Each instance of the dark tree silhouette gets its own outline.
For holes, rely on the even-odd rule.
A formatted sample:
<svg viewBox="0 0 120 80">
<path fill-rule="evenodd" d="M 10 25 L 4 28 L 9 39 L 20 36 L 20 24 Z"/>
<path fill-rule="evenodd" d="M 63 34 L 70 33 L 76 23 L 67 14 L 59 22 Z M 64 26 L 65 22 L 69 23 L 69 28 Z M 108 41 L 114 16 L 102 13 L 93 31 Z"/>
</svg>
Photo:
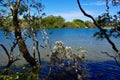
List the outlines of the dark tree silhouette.
<svg viewBox="0 0 120 80">
<path fill-rule="evenodd" d="M 100 31 L 102 35 L 104 35 L 105 38 L 112 47 L 112 48 L 117 54 L 119 58 L 118 60 L 115 58 L 114 58 L 120 66 L 120 52 L 114 43 L 109 37 L 109 36 L 106 32 L 106 30 L 101 27 L 102 26 L 98 24 L 94 18 L 94 17 L 89 14 L 85 12 L 85 10 L 81 7 L 80 0 L 77 0 L 77 1 L 79 8 L 84 15 L 89 18 L 92 19 L 93 22 Z M 115 6 L 116 5 L 119 3 L 120 3 L 120 1 L 116 0 L 112 0 L 112 2 Z M 109 6 L 107 4 L 108 4 L 108 0 L 106 0 L 106 4 L 107 10 L 109 9 Z M 108 53 L 107 55 L 111 57 Z M 107 12 L 108 12 L 108 11 L 107 11 Z"/>
</svg>

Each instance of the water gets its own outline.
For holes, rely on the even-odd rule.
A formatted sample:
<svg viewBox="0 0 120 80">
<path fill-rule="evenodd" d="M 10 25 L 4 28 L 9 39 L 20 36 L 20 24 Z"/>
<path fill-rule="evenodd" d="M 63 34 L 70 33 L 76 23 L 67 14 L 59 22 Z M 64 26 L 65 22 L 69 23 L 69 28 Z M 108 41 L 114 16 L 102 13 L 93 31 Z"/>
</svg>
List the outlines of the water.
<svg viewBox="0 0 120 80">
<path fill-rule="evenodd" d="M 65 46 L 71 46 L 73 50 L 73 53 L 75 53 L 78 48 L 81 47 L 86 50 L 87 50 L 88 54 L 87 52 L 87 59 L 90 61 L 100 61 L 111 60 L 113 59 L 109 57 L 104 54 L 100 53 L 103 52 L 107 52 L 111 54 L 112 55 L 114 55 L 115 52 L 114 51 L 111 47 L 111 45 L 105 40 L 107 39 L 100 40 L 96 40 L 96 38 L 92 35 L 96 32 L 100 30 L 93 28 L 84 29 L 86 28 L 79 28 L 81 29 L 73 28 L 65 28 L 63 29 L 52 29 L 46 30 L 47 33 L 49 38 L 50 44 L 48 45 L 54 46 L 55 41 L 63 41 Z M 0 43 L 3 43 L 6 47 L 7 45 L 7 47 L 9 51 L 12 44 L 10 40 L 5 38 L 4 33 L 3 31 L 0 31 Z M 32 40 L 28 38 L 26 41 L 27 46 L 30 52 L 31 54 L 32 52 L 32 46 L 30 45 L 33 45 L 33 41 Z M 3 54 L 5 54 L 2 48 L 0 47 L 0 59 L 1 63 L 3 61 L 4 63 L 4 58 L 8 58 Z M 41 31 L 38 31 L 38 32 L 37 36 L 39 41 L 41 45 L 43 45 L 43 41 L 41 33 Z M 112 39 L 115 43 L 118 48 L 120 48 L 120 45 L 118 45 L 120 41 L 118 37 L 117 39 L 112 38 Z M 14 50 L 15 52 L 15 54 L 19 54 L 19 52 L 18 47 Z M 43 56 L 44 56 L 43 48 L 39 47 L 40 50 Z M 10 36 L 13 34 L 9 34 Z M 14 38 L 13 35 L 12 38 Z"/>
<path fill-rule="evenodd" d="M 74 52 L 80 47 L 84 48 L 83 49 L 87 50 L 88 54 L 87 52 L 87 58 L 88 60 L 97 61 L 111 60 L 112 59 L 106 56 L 107 55 L 100 53 L 103 52 L 107 52 L 113 55 L 114 55 L 115 52 L 114 51 L 111 47 L 111 45 L 105 40 L 107 39 L 100 40 L 96 40 L 95 36 L 94 38 L 93 35 L 94 33 L 100 31 L 97 29 L 92 28 L 84 29 L 86 28 L 79 29 L 66 28 L 62 29 L 55 29 L 47 30 L 47 31 L 49 38 L 50 41 L 53 46 L 55 41 L 59 41 L 59 40 L 63 41 L 66 46 L 70 46 L 72 47 Z M 119 41 L 120 43 L 119 38 L 117 39 L 112 38 L 112 39 L 115 43 L 118 48 L 120 48 L 120 45 L 118 45 Z M 43 40 L 40 40 L 41 36 L 42 35 L 38 35 L 39 40 L 41 41 Z M 40 34 L 40 32 L 37 33 Z"/>
<path fill-rule="evenodd" d="M 87 79 L 89 80 L 120 80 L 120 67 L 118 66 L 117 65 L 114 61 L 105 61 L 103 62 L 96 62 L 98 63 L 94 62 L 93 63 L 89 62 L 87 64 L 87 68 L 89 69 L 88 73 L 92 76 L 91 77 Z"/>
<path fill-rule="evenodd" d="M 107 52 L 113 55 L 115 54 L 114 50 L 111 47 L 111 46 L 105 39 L 101 40 L 95 40 L 97 39 L 93 37 L 93 34 L 98 31 L 100 30 L 92 28 L 84 29 L 85 28 L 79 29 L 65 28 L 63 29 L 50 29 L 45 31 L 48 33 L 50 44 L 51 45 L 53 46 L 56 40 L 57 41 L 63 41 L 65 46 L 71 46 L 73 50 L 74 54 L 75 53 L 77 48 L 81 47 L 86 50 L 87 50 L 88 53 L 86 53 L 87 62 L 86 66 L 87 65 L 88 72 L 90 76 L 86 79 L 89 80 L 120 80 L 120 67 L 118 67 L 114 60 L 106 55 L 101 53 L 102 52 Z M 2 43 L 6 46 L 9 51 L 11 46 L 11 41 L 5 38 L 4 34 L 3 34 L 4 32 L 0 30 L 0 43 Z M 0 46 L 0 64 L 3 65 L 7 63 L 6 60 L 7 58 L 5 54 L 3 49 Z M 31 46 L 33 42 L 29 39 L 27 39 L 26 42 L 28 48 L 30 52 L 31 54 L 32 52 L 32 46 Z M 42 77 L 48 73 L 46 73 L 49 69 L 49 65 L 45 64 L 47 65 L 43 68 L 41 77 L 42 75 Z M 39 41 L 41 45 L 43 45 L 42 34 L 41 36 L 41 31 L 38 31 L 38 32 L 37 36 Z M 118 48 L 120 49 L 120 47 L 119 43 L 120 41 L 118 37 L 117 39 L 111 38 L 115 43 Z M 18 46 L 15 50 L 15 54 L 17 54 L 19 53 Z M 43 50 L 40 46 L 39 48 L 42 53 L 43 56 L 44 54 Z M 0 67 L 1 70 L 4 67 Z"/>
</svg>

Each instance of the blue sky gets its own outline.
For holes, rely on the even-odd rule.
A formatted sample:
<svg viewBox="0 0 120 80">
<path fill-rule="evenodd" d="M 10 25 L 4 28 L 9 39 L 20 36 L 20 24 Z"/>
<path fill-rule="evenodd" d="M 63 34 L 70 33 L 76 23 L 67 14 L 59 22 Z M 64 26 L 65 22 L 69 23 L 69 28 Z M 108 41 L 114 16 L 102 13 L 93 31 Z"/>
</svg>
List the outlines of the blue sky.
<svg viewBox="0 0 120 80">
<path fill-rule="evenodd" d="M 74 19 L 89 20 L 90 20 L 90 19 L 84 16 L 80 11 L 78 7 L 77 2 L 76 0 L 42 0 L 43 5 L 45 5 L 45 7 L 44 11 L 46 14 L 46 16 L 52 15 L 57 16 L 63 16 L 61 17 L 65 18 L 66 21 L 72 21 Z M 88 13 L 93 15 L 91 16 L 98 17 L 96 16 L 100 15 L 105 12 L 106 9 L 105 4 L 105 0 L 81 0 L 81 2 L 83 9 Z M 110 8 L 110 12 L 111 14 L 115 14 L 116 11 L 120 10 L 120 6 L 111 6 L 111 3 L 109 4 Z"/>
</svg>

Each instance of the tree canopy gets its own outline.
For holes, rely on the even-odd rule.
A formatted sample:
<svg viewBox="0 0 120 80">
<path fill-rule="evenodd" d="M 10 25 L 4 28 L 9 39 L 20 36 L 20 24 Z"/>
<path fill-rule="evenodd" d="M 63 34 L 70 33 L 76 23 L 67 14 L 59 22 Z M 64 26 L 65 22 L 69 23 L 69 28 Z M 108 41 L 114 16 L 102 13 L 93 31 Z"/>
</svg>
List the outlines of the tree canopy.
<svg viewBox="0 0 120 80">
<path fill-rule="evenodd" d="M 48 16 L 44 18 L 43 17 L 42 24 L 42 25 L 46 27 L 47 28 L 59 28 L 63 27 L 65 22 L 64 18 L 63 18 L 60 16 L 56 16 L 50 15 L 52 16 Z"/>
<path fill-rule="evenodd" d="M 33 68 L 37 66 L 37 61 L 36 63 L 35 57 L 31 56 L 30 52 L 29 51 L 25 42 L 24 34 L 23 36 L 22 34 L 21 27 L 24 28 L 26 27 L 30 29 L 32 31 L 30 31 L 33 35 L 33 41 L 34 41 L 36 46 L 36 50 L 38 50 L 38 45 L 37 47 L 38 43 L 36 38 L 35 31 L 36 27 L 40 27 L 40 23 L 41 17 L 45 14 L 43 13 L 42 12 L 42 11 L 44 7 L 40 2 L 39 0 L 35 1 L 36 0 L 27 1 L 29 0 L 0 0 L 0 26 L 3 27 L 4 31 L 6 29 L 7 31 L 11 30 L 11 27 L 13 32 L 13 33 L 15 37 L 13 40 L 13 47 L 12 45 L 10 53 L 7 52 L 5 46 L 1 43 L 0 43 L 1 45 L 0 46 L 5 50 L 8 57 L 8 65 L 7 63 L 6 67 L 9 68 L 11 64 L 15 61 L 13 56 L 14 54 L 13 50 L 16 46 L 17 44 L 19 49 L 19 50 L 21 54 L 22 54 L 25 59 L 31 66 Z M 39 51 L 37 51 L 38 55 L 40 55 Z"/>
<path fill-rule="evenodd" d="M 44 28 L 43 27 L 47 29 L 54 28 L 86 28 L 84 27 L 93 28 L 94 27 L 95 29 L 95 25 L 90 21 L 84 21 L 80 19 L 73 19 L 73 21 L 68 21 L 66 22 L 64 18 L 60 16 L 55 16 L 52 15 L 45 17 L 41 19 L 41 18 L 37 17 L 39 18 L 35 17 L 33 17 L 32 20 L 32 25 L 31 26 L 37 29 L 41 28 L 40 27 Z M 2 28 L 7 29 L 5 30 L 9 29 L 11 32 L 13 30 L 12 25 L 12 19 L 10 18 L 5 18 L 7 19 L 2 20 L 4 19 L 1 20 L 1 24 L 0 24 Z M 21 21 L 19 21 L 21 29 L 26 29 L 30 27 L 29 24 L 29 23 L 26 16 L 25 15 L 22 19 L 18 19 Z M 39 21 L 41 20 L 41 24 Z M 8 24 L 10 25 L 5 25 Z"/>
</svg>

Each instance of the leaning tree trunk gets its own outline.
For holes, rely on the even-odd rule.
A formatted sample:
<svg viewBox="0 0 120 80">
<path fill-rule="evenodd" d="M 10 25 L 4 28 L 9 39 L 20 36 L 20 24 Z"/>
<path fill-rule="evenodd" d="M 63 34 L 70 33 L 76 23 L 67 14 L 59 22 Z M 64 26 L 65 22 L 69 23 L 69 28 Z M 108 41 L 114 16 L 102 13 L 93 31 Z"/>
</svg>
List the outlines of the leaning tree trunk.
<svg viewBox="0 0 120 80">
<path fill-rule="evenodd" d="M 15 34 L 15 36 L 17 40 L 18 46 L 20 51 L 23 55 L 23 56 L 28 63 L 33 67 L 37 65 L 36 61 L 35 60 L 30 54 L 25 43 L 24 39 L 22 38 L 21 31 L 19 26 L 18 13 L 18 9 L 20 2 L 20 0 L 17 0 L 17 2 L 15 6 L 12 10 L 13 19 L 13 23 Z"/>
</svg>

